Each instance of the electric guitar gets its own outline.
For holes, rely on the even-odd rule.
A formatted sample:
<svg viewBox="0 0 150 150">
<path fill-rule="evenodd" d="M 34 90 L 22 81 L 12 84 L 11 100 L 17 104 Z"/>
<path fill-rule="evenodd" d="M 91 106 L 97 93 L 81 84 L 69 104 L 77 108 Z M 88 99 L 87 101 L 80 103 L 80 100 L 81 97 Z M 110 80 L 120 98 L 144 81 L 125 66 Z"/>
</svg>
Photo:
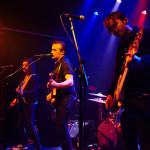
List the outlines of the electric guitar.
<svg viewBox="0 0 150 150">
<path fill-rule="evenodd" d="M 20 103 L 24 103 L 25 105 L 26 101 L 25 103 L 25 98 L 21 95 L 17 94 L 16 98 L 17 102 L 17 104 Z M 16 90 L 19 89 L 17 90 L 21 90 L 24 83 L 24 81 L 20 82 L 20 83 L 17 88 Z"/>
<path fill-rule="evenodd" d="M 19 89 L 17 90 L 23 91 L 28 83 L 30 79 L 33 75 L 36 75 L 34 74 L 29 75 L 31 76 L 26 76 L 22 82 L 20 82 L 20 83 L 16 90 Z M 26 98 L 22 95 L 17 94 L 17 99 L 19 103 L 20 100 L 20 102 L 25 104 L 26 103 L 25 99 Z"/>
<path fill-rule="evenodd" d="M 125 81 L 126 78 L 129 70 L 127 67 L 127 63 L 132 60 L 133 55 L 137 53 L 138 51 L 139 44 L 141 39 L 142 39 L 143 35 L 143 28 L 140 28 L 139 32 L 137 34 L 137 36 L 136 36 L 134 41 L 132 41 L 129 47 L 128 52 L 126 55 L 124 66 L 124 69 L 122 75 L 121 73 L 118 79 L 116 90 L 114 92 L 114 98 L 115 104 L 117 101 L 119 109 L 116 113 L 116 117 L 115 124 L 118 125 L 120 121 L 121 115 L 124 110 L 124 108 L 121 102 L 123 99 L 123 88 Z"/>
<path fill-rule="evenodd" d="M 54 105 L 56 94 L 56 88 L 52 88 L 50 85 L 50 93 L 46 96 L 46 100 L 49 101 L 50 101 L 51 109 L 51 118 L 52 120 L 56 120 L 56 110 Z M 50 79 L 50 84 L 51 82 L 51 81 L 53 78 L 53 73 L 50 73 L 49 75 Z"/>
<path fill-rule="evenodd" d="M 50 85 L 50 90 L 51 90 L 49 94 L 47 95 L 46 100 L 51 102 L 52 105 L 55 101 L 56 93 L 56 88 L 52 88 Z M 49 75 L 50 79 L 50 84 L 51 82 L 51 81 L 53 78 L 53 73 L 50 73 Z"/>
</svg>

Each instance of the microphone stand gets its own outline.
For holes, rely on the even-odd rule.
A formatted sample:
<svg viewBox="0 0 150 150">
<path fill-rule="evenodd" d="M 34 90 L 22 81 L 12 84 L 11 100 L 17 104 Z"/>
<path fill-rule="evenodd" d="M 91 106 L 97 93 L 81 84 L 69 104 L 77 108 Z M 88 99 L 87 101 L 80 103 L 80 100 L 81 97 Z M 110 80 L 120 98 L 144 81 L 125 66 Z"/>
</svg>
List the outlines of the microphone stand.
<svg viewBox="0 0 150 150">
<path fill-rule="evenodd" d="M 77 51 L 79 62 L 80 69 L 79 67 L 78 71 L 79 75 L 80 89 L 80 98 L 79 113 L 79 150 L 83 150 L 83 135 L 82 137 L 83 131 L 83 116 L 84 112 L 83 110 L 82 91 L 82 86 L 83 84 L 84 92 L 84 104 L 85 102 L 85 87 L 88 86 L 87 76 L 86 75 L 83 64 L 83 60 L 81 60 L 81 55 L 79 51 L 76 39 L 73 25 L 72 19 L 70 16 L 69 19 L 71 25 L 71 29 L 73 36 L 75 44 L 75 47 Z"/>
<path fill-rule="evenodd" d="M 0 81 L 1 82 L 5 79 L 6 79 L 12 76 L 21 70 L 22 70 L 22 67 L 19 68 L 15 71 L 12 73 L 8 75 L 2 79 Z M 37 59 L 31 63 L 28 65 L 30 65 L 38 61 L 42 58 L 43 58 L 42 55 L 41 57 Z M 37 55 L 35 55 L 30 58 L 29 59 L 29 60 L 34 57 Z"/>
</svg>

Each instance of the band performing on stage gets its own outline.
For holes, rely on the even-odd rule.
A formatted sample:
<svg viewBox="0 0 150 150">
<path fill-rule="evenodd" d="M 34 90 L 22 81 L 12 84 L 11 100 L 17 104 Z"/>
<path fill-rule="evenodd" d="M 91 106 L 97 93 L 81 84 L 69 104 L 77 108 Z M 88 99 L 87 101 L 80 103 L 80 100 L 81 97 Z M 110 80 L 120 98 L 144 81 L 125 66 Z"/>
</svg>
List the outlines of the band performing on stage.
<svg viewBox="0 0 150 150">
<path fill-rule="evenodd" d="M 93 17 L 89 22 L 83 21 L 87 18 L 82 15 L 78 16 L 75 15 L 59 12 L 60 18 L 63 28 L 67 34 L 67 38 L 60 37 L 14 29 L 10 28 L 0 27 L 0 58 L 0 62 L 5 63 L 0 66 L 0 126 L 0 150 L 150 150 L 150 28 L 144 26 L 148 24 L 145 20 L 147 13 L 145 9 L 138 18 L 132 16 L 133 10 L 129 12 L 127 10 L 132 8 L 119 8 L 122 2 L 117 0 L 116 4 L 112 10 L 101 9 L 101 17 L 98 18 L 98 11 L 94 13 Z M 77 28 L 81 33 L 78 32 L 80 49 L 78 46 L 73 23 L 76 20 L 84 22 L 81 30 Z M 141 8 L 145 8 L 144 2 L 140 0 L 136 4 L 135 11 L 139 12 Z M 65 19 L 69 21 L 70 25 L 70 33 L 67 30 L 63 21 Z M 12 45 L 19 47 L 17 52 L 8 52 Z M 96 19 L 100 20 L 101 26 L 93 26 L 97 23 Z M 60 28 L 53 31 L 63 34 Z M 39 50 L 48 46 L 47 51 Z M 39 4 L 40 9 L 45 6 Z M 101 38 L 98 34 L 102 31 Z M 85 51 L 79 50 L 86 47 Z M 10 66 L 6 63 L 15 64 Z M 86 11 L 82 14 L 88 15 Z M 135 22 L 136 18 L 140 22 Z M 19 36 L 23 34 L 23 39 Z M 9 40 L 9 38 L 14 39 L 14 41 Z M 6 44 L 4 39 L 8 39 Z M 18 43 L 15 45 L 16 38 Z M 147 8 L 150 3 L 147 2 Z M 52 28 L 55 28 L 56 23 Z M 29 50 L 26 49 L 31 46 Z M 35 31 L 39 29 L 35 28 Z M 68 34 L 72 34 L 72 37 Z"/>
</svg>

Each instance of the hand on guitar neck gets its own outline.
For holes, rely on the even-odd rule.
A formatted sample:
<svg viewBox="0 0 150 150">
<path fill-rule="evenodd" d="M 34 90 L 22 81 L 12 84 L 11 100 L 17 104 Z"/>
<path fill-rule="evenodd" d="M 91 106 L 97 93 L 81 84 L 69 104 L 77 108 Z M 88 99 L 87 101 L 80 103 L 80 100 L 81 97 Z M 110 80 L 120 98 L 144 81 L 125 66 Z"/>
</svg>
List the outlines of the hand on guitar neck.
<svg viewBox="0 0 150 150">
<path fill-rule="evenodd" d="M 18 88 L 17 87 L 16 91 L 19 95 L 23 95 L 23 91 Z"/>
<path fill-rule="evenodd" d="M 52 105 L 55 101 L 56 91 L 56 89 L 53 83 L 55 83 L 55 81 L 53 79 L 53 73 L 50 73 L 49 75 L 50 79 L 48 83 L 47 84 L 47 88 L 50 88 L 50 93 L 46 96 L 46 100 L 51 102 Z"/>
</svg>

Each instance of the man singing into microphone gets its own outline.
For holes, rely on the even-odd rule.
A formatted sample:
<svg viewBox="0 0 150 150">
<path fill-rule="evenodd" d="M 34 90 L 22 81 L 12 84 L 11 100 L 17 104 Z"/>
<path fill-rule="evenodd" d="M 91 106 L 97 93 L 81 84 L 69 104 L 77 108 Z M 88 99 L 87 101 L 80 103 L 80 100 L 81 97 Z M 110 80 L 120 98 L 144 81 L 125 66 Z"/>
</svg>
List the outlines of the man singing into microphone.
<svg viewBox="0 0 150 150">
<path fill-rule="evenodd" d="M 54 41 L 52 44 L 52 51 L 51 49 L 52 59 L 56 60 L 55 66 L 53 72 L 54 76 L 47 84 L 47 88 L 56 88 L 56 93 L 55 100 L 54 104 L 56 109 L 56 131 L 58 136 L 59 142 L 62 148 L 62 150 L 72 150 L 72 144 L 68 129 L 68 122 L 71 110 L 72 109 L 75 98 L 74 93 L 75 93 L 74 76 L 74 71 L 72 66 L 68 59 L 65 57 L 66 51 L 66 44 L 60 41 Z"/>
</svg>

